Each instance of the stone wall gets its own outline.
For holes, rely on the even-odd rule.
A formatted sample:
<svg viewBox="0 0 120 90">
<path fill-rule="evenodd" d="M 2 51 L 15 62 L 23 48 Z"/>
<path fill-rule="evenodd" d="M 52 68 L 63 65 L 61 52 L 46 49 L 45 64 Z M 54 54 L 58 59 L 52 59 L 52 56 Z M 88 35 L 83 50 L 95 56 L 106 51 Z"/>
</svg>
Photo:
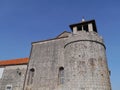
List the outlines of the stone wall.
<svg viewBox="0 0 120 90">
<path fill-rule="evenodd" d="M 32 44 L 31 56 L 30 57 L 30 62 L 29 62 L 27 74 L 25 82 L 25 86 L 24 90 L 111 90 L 109 75 L 109 71 L 108 69 L 106 56 L 105 47 L 103 40 L 97 33 L 93 32 L 78 31 L 76 34 L 70 33 L 72 34 L 68 36 L 70 37 L 64 38 L 54 39 L 45 41 L 37 42 Z M 63 74 L 62 78 L 59 76 Z"/>
<path fill-rule="evenodd" d="M 105 51 L 105 47 L 102 39 L 97 33 L 93 32 L 89 32 L 81 31 L 76 34 L 71 35 L 66 42 L 65 49 L 65 83 L 64 90 L 111 90 L 109 78 L 109 72 L 107 64 L 106 56 Z"/>
<path fill-rule="evenodd" d="M 5 67 L 1 80 L 0 81 L 1 85 L 0 86 L 0 90 L 8 90 L 6 88 L 8 87 L 6 86 L 11 86 L 12 88 L 12 90 L 23 90 L 23 85 L 25 78 L 26 71 L 27 67 L 27 65 L 15 65 L 11 66 L 5 66 L 4 69 Z"/>
<path fill-rule="evenodd" d="M 59 67 L 63 66 L 64 68 L 64 46 L 66 38 L 61 38 L 63 39 L 58 39 L 47 41 L 40 42 L 36 43 L 33 43 L 32 48 L 30 59 L 30 61 L 28 67 L 27 76 L 25 84 L 25 89 L 23 90 L 53 90 L 58 87 L 58 83 L 59 83 L 58 79 Z M 28 75 L 31 73 L 29 73 L 32 68 L 34 68 L 35 72 L 34 73 L 34 78 L 32 83 L 31 84 L 27 84 L 31 81 L 28 80 L 32 79 L 31 76 Z"/>
</svg>

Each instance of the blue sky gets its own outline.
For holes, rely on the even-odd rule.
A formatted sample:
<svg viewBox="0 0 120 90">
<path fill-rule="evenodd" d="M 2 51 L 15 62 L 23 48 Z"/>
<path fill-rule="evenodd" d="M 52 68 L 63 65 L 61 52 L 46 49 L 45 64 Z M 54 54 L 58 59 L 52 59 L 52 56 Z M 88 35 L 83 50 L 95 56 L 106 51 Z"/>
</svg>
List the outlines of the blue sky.
<svg viewBox="0 0 120 90">
<path fill-rule="evenodd" d="M 46 39 L 53 38 L 59 34 L 66 30 L 70 32 L 69 25 L 71 24 L 80 22 L 82 17 L 84 16 L 86 20 L 95 19 L 97 24 L 97 28 L 100 35 L 103 36 L 107 49 L 107 55 L 109 67 L 111 71 L 111 78 L 112 86 L 113 90 L 119 90 L 120 88 L 120 77 L 119 79 L 120 74 L 120 70 L 118 70 L 120 67 L 119 53 L 120 51 L 120 29 L 120 0 L 0 0 L 0 52 L 0 60 L 12 59 L 17 58 L 25 57 L 29 57 L 31 46 L 31 42 L 42 40 Z"/>
</svg>

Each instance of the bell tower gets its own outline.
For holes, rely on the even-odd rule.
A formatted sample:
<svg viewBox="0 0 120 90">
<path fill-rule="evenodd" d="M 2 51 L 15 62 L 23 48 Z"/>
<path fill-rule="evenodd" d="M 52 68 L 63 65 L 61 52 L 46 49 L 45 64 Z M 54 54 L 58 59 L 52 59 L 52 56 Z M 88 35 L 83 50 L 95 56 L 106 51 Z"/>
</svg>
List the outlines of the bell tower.
<svg viewBox="0 0 120 90">
<path fill-rule="evenodd" d="M 71 31 L 72 29 L 73 34 L 75 34 L 79 31 L 83 31 L 90 32 L 92 31 L 97 32 L 97 30 L 95 20 L 85 21 L 83 18 L 81 23 L 78 23 L 70 25 Z"/>
<path fill-rule="evenodd" d="M 111 90 L 111 88 L 109 76 L 109 71 L 107 63 L 106 54 L 106 48 L 104 43 L 102 37 L 98 35 L 96 25 L 95 20 L 85 21 L 83 18 L 82 22 L 70 25 L 71 31 L 72 29 L 72 34 L 70 35 L 66 41 L 65 46 L 65 61 L 64 59 L 65 67 L 65 84 L 66 84 L 64 88 L 66 89 L 64 90 Z"/>
</svg>

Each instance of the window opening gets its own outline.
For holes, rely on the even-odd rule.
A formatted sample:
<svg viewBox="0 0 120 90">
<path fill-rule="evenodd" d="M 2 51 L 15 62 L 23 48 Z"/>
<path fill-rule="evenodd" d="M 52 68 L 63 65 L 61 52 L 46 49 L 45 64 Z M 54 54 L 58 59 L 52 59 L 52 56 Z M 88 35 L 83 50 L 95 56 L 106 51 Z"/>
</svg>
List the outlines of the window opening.
<svg viewBox="0 0 120 90">
<path fill-rule="evenodd" d="M 84 25 L 83 27 L 86 32 L 88 32 L 88 25 Z"/>
<path fill-rule="evenodd" d="M 28 81 L 27 84 L 29 85 L 33 83 L 33 81 L 35 70 L 33 67 L 32 69 L 30 69 L 28 77 Z"/>
<path fill-rule="evenodd" d="M 64 67 L 60 67 L 59 70 L 58 79 L 59 77 L 59 84 L 63 84 L 64 82 Z"/>
<path fill-rule="evenodd" d="M 78 31 L 82 31 L 82 26 L 79 26 L 77 27 Z"/>
<path fill-rule="evenodd" d="M 12 90 L 12 85 L 6 85 L 6 89 L 4 90 Z"/>
<path fill-rule="evenodd" d="M 77 30 L 80 31 L 84 30 L 84 31 L 88 32 L 89 30 L 88 29 L 88 25 L 86 23 L 85 25 L 81 25 L 77 27 Z"/>
</svg>

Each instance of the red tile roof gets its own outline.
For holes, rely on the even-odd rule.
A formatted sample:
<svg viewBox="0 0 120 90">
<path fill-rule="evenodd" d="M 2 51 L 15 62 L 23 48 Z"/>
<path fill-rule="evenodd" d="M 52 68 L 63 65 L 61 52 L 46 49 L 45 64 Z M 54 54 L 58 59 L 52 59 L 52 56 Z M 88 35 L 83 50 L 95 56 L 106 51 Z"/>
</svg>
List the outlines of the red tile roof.
<svg viewBox="0 0 120 90">
<path fill-rule="evenodd" d="M 0 61 L 0 66 L 4 66 L 15 65 L 27 64 L 29 60 L 29 58 L 17 58 L 19 59 L 8 60 L 4 60 Z"/>
</svg>

